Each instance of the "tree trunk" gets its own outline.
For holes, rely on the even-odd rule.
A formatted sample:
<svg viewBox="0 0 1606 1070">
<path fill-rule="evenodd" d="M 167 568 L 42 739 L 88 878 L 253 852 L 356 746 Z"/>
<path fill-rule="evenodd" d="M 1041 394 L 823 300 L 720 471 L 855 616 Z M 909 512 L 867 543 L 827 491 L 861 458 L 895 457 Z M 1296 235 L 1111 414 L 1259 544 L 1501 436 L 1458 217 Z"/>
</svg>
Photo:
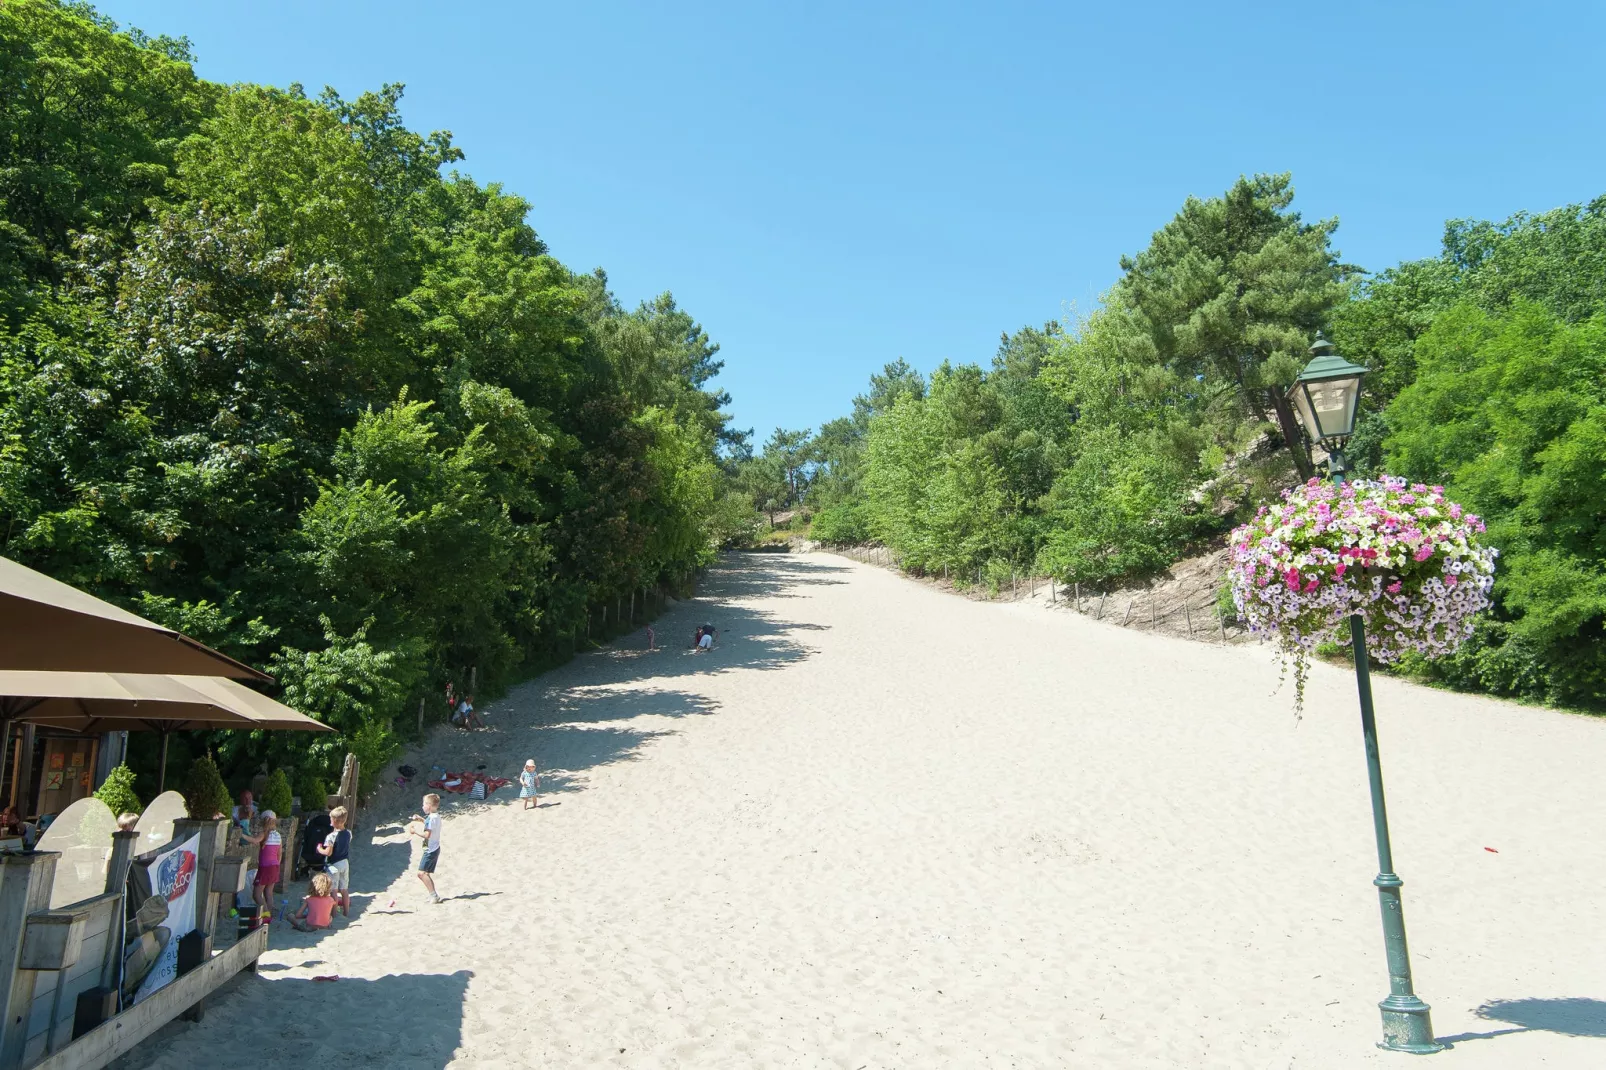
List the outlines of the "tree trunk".
<svg viewBox="0 0 1606 1070">
<path fill-rule="evenodd" d="M 1301 437 L 1299 424 L 1291 405 L 1285 396 L 1275 390 L 1269 392 L 1280 429 L 1302 481 L 1310 479 L 1314 474 L 1314 465 Z"/>
</svg>

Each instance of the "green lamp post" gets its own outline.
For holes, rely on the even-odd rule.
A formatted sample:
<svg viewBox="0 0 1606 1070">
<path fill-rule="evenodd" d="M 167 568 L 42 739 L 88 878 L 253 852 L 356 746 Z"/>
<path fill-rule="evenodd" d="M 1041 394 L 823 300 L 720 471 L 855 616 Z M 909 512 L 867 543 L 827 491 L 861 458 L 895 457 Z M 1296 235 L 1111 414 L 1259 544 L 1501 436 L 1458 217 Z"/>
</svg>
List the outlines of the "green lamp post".
<svg viewBox="0 0 1606 1070">
<path fill-rule="evenodd" d="M 1434 1038 L 1428 1005 L 1416 996 L 1413 989 L 1401 897 L 1402 880 L 1394 871 L 1370 681 L 1363 620 L 1358 614 L 1349 617 L 1380 871 L 1373 882 L 1379 894 L 1391 992 L 1380 1004 L 1384 1037 L 1380 1048 L 1427 1055 L 1444 1049 Z M 1330 475 L 1342 484 L 1346 465 L 1342 450 L 1354 429 L 1358 398 L 1366 369 L 1343 359 L 1319 332 L 1310 350 L 1312 357 L 1288 393 L 1310 438 L 1328 451 Z"/>
</svg>

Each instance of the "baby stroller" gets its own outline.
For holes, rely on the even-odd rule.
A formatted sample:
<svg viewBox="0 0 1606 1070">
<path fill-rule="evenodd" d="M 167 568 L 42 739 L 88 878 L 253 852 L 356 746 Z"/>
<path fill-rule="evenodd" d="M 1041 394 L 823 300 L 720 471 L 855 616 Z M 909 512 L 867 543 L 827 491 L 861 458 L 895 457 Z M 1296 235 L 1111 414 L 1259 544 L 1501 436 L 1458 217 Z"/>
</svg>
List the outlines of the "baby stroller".
<svg viewBox="0 0 1606 1070">
<path fill-rule="evenodd" d="M 324 871 L 327 862 L 317 849 L 334 829 L 327 812 L 319 812 L 307 816 L 302 835 L 300 849 L 293 868 L 292 879 L 297 880 L 305 879 L 310 873 Z"/>
</svg>

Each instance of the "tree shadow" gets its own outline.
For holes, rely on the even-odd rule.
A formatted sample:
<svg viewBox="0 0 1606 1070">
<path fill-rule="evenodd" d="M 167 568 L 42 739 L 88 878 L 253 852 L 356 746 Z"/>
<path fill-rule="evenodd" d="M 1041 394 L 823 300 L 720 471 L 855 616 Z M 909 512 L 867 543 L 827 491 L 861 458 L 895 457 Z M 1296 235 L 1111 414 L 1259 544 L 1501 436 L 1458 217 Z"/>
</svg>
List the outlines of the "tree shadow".
<svg viewBox="0 0 1606 1070">
<path fill-rule="evenodd" d="M 628 690 L 605 686 L 581 685 L 558 692 L 548 714 L 543 720 L 562 725 L 588 724 L 629 720 L 643 716 L 677 717 L 710 715 L 718 709 L 718 704 L 704 696 L 690 692 L 664 689 Z"/>
<path fill-rule="evenodd" d="M 846 584 L 851 567 L 828 560 L 806 560 L 790 557 L 759 557 L 743 555 L 726 555 L 705 574 L 705 581 L 698 593 L 698 598 L 783 598 L 804 596 L 797 588 L 812 586 L 832 586 Z"/>
<path fill-rule="evenodd" d="M 833 577 L 847 569 L 827 563 L 769 560 L 731 563 L 727 560 L 709 571 L 694 598 L 679 602 L 652 623 L 659 649 L 647 650 L 644 627 L 616 638 L 611 645 L 573 661 L 564 671 L 583 669 L 593 681 L 603 683 L 704 675 L 745 669 L 767 671 L 784 668 L 810 657 L 814 651 L 798 639 L 797 633 L 826 630 L 829 626 L 792 620 L 749 603 L 753 600 L 789 597 L 794 588 L 847 582 Z M 697 627 L 709 623 L 716 628 L 716 645 L 706 652 L 692 649 Z"/>
<path fill-rule="evenodd" d="M 583 791 L 588 770 L 618 762 L 640 760 L 644 745 L 674 731 L 639 719 L 714 715 L 719 703 L 695 691 L 653 684 L 731 671 L 780 669 L 812 656 L 814 651 L 797 638 L 798 633 L 825 630 L 825 626 L 792 620 L 749 603 L 752 599 L 775 597 L 798 586 L 839 583 L 848 567 L 827 562 L 791 560 L 778 557 L 757 561 L 723 559 L 705 574 L 695 598 L 676 602 L 652 622 L 659 649 L 647 650 L 644 626 L 515 688 L 507 697 L 484 708 L 488 731 L 435 733 L 423 748 L 401 758 L 425 770 L 437 764 L 449 771 L 483 772 L 515 780 L 525 757 L 535 757 L 541 772 L 540 796 Z M 444 811 L 455 816 L 519 803 L 516 782 L 482 800 L 441 792 Z M 697 626 L 708 623 L 719 629 L 715 648 L 696 653 L 689 648 Z M 389 782 L 382 784 L 372 806 L 379 811 L 404 805 Z M 428 792 L 421 775 L 401 790 L 407 794 Z"/>
<path fill-rule="evenodd" d="M 1494 1000 L 1481 1005 L 1475 1012 L 1480 1019 L 1509 1023 L 1514 1027 L 1482 1033 L 1466 1033 L 1438 1038 L 1442 1043 L 1451 1044 L 1532 1031 L 1545 1031 L 1567 1036 L 1606 1038 L 1606 1002 L 1592 998 L 1573 997 L 1548 999 L 1534 998 L 1510 1000 Z"/>
<path fill-rule="evenodd" d="M 242 1065 L 278 1053 L 305 1052 L 308 1065 L 389 1067 L 434 1070 L 448 1066 L 462 1043 L 463 1005 L 472 971 L 463 970 L 450 974 L 401 974 L 370 979 L 347 977 L 325 983 L 303 978 L 267 978 L 243 972 L 207 997 L 205 1013 L 198 1024 L 176 1019 L 111 1066 L 118 1070 L 187 1070 L 192 1067 L 226 1065 L 219 1053 L 234 1052 Z M 338 1015 L 309 1013 L 309 1009 L 326 1002 L 338 1004 Z M 252 1028 L 258 1022 L 273 1022 L 271 1040 Z M 267 1042 L 272 1050 L 246 1051 Z"/>
<path fill-rule="evenodd" d="M 375 907 L 380 900 L 390 901 L 385 890 L 410 868 L 413 855 L 411 841 L 405 838 L 404 826 L 389 821 L 378 826 L 370 839 L 354 835 L 350 853 L 350 916 L 343 916 L 336 909 L 329 926 L 308 932 L 296 929 L 286 921 L 279 920 L 281 915 L 292 916 L 297 913 L 310 890 L 310 878 L 287 884 L 273 915 L 271 942 L 275 948 L 313 949 L 328 935 L 353 923 L 369 912 L 388 913 L 392 911 Z M 220 918 L 216 947 L 226 947 L 233 943 L 237 930 L 231 933 Z"/>
</svg>

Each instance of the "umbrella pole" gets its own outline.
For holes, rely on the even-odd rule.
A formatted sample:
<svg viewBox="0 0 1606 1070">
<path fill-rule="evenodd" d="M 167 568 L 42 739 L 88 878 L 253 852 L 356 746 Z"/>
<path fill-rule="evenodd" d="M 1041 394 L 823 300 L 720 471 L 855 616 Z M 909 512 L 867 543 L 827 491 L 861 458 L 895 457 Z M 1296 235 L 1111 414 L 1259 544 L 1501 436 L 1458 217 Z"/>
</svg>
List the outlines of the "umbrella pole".
<svg viewBox="0 0 1606 1070">
<path fill-rule="evenodd" d="M 161 732 L 161 752 L 159 768 L 159 794 L 165 791 L 165 777 L 168 752 L 169 732 Z"/>
</svg>

